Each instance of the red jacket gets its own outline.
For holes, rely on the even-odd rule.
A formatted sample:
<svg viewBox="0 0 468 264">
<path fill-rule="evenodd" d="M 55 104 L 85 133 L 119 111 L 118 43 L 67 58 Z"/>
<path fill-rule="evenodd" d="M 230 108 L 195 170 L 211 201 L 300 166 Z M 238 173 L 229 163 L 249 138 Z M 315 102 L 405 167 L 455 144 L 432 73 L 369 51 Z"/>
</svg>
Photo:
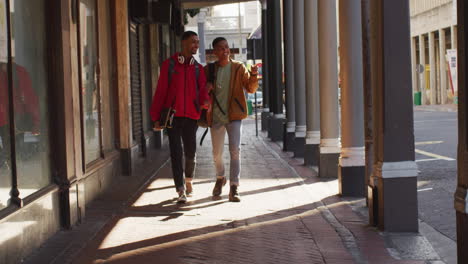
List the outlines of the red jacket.
<svg viewBox="0 0 468 264">
<path fill-rule="evenodd" d="M 175 116 L 178 117 L 185 117 L 196 120 L 200 119 L 200 110 L 202 105 L 210 99 L 206 87 L 206 79 L 202 64 L 198 65 L 199 69 L 198 85 L 199 89 L 199 97 L 196 99 L 196 81 L 197 81 L 195 68 L 196 63 L 192 64 L 186 63 L 180 63 L 178 59 L 179 54 L 177 53 L 172 56 L 172 58 L 175 62 L 170 85 L 169 82 L 169 69 L 170 59 L 165 60 L 162 64 L 160 71 L 160 75 L 150 111 L 150 114 L 153 121 L 159 121 L 161 109 L 171 107 L 174 102 L 174 107 L 176 111 Z M 198 110 L 196 104 L 197 100 L 200 107 Z"/>
<path fill-rule="evenodd" d="M 16 65 L 17 83 L 13 85 L 18 87 L 14 87 L 14 107 L 15 117 L 19 117 L 22 115 L 31 114 L 32 124 L 31 131 L 38 130 L 40 125 L 39 100 L 32 86 L 32 82 L 26 69 L 20 65 Z M 8 87 L 8 77 L 6 72 L 0 69 L 0 127 L 9 123 L 9 117 L 8 115 L 9 111 L 8 104 L 9 106 Z"/>
</svg>

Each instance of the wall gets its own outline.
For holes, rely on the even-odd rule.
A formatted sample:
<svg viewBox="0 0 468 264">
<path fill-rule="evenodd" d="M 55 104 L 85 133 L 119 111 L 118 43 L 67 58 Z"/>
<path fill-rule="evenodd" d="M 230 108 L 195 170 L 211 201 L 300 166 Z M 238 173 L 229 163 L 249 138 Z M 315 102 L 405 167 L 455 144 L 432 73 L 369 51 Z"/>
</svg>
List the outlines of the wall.
<svg viewBox="0 0 468 264">
<path fill-rule="evenodd" d="M 436 31 L 442 28 L 446 28 L 457 24 L 456 17 L 456 10 L 454 7 L 454 2 L 451 0 L 411 0 L 411 35 L 415 36 L 427 33 L 432 31 Z"/>
</svg>

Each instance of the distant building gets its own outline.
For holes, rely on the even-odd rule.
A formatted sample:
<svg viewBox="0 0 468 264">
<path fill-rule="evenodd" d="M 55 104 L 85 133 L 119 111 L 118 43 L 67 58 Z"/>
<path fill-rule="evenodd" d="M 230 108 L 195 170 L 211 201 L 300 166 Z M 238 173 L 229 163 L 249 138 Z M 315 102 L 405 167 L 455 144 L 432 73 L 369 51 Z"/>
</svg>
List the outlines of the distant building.
<svg viewBox="0 0 468 264">
<path fill-rule="evenodd" d="M 415 92 L 415 96 L 421 96 L 422 104 L 442 104 L 455 102 L 457 94 L 456 79 L 456 75 L 454 71 L 449 69 L 447 61 L 447 50 L 456 50 L 457 46 L 456 26 L 457 22 L 456 0 L 410 0 L 411 29 L 413 76 L 413 88 Z M 452 62 L 457 62 L 452 57 Z"/>
<path fill-rule="evenodd" d="M 250 33 L 258 27 L 261 23 L 261 5 L 259 1 L 252 1 L 243 3 L 229 4 L 215 6 L 202 9 L 201 13 L 192 18 L 188 18 L 189 23 L 185 27 L 185 29 L 199 32 L 199 24 L 204 24 L 204 29 L 205 49 L 212 49 L 211 42 L 217 37 L 221 36 L 227 39 L 231 48 L 239 49 L 239 54 L 234 54 L 234 59 L 241 61 L 247 61 L 247 39 Z M 207 61 L 213 60 L 211 56 L 207 56 Z"/>
</svg>

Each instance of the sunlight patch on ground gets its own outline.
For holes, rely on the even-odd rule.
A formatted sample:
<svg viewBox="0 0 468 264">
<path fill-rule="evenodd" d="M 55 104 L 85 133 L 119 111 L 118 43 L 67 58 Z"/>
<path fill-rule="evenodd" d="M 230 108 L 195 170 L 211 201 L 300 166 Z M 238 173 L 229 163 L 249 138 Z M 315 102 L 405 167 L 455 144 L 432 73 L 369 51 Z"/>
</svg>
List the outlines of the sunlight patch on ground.
<svg viewBox="0 0 468 264">
<path fill-rule="evenodd" d="M 133 205 L 124 212 L 122 217 L 100 245 L 100 249 L 112 248 L 126 244 L 173 235 L 177 233 L 213 226 L 224 225 L 234 221 L 239 221 L 286 210 L 296 210 L 303 206 L 312 204 L 330 196 L 337 194 L 337 180 L 326 182 L 319 182 L 304 184 L 302 180 L 297 178 L 278 178 L 276 179 L 245 179 L 241 180 L 240 192 L 242 201 L 238 203 L 232 203 L 228 201 L 227 196 L 229 192 L 229 182 L 223 189 L 223 194 L 220 200 L 213 200 L 211 194 L 214 183 L 203 179 L 194 181 L 194 195 L 190 197 L 187 204 L 179 205 L 175 203 L 176 194 L 172 179 L 159 179 L 152 183 L 148 188 L 136 201 Z M 136 225 L 146 227 L 145 229 L 131 227 Z"/>
</svg>

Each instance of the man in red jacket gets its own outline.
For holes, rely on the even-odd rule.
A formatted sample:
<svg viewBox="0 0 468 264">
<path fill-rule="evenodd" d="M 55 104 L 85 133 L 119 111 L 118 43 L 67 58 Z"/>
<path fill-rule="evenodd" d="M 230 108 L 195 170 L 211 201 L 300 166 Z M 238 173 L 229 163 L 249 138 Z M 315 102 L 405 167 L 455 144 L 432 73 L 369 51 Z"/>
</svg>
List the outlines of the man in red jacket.
<svg viewBox="0 0 468 264">
<path fill-rule="evenodd" d="M 40 122 L 39 99 L 33 87 L 30 76 L 25 67 L 17 64 L 13 64 L 13 72 L 12 76 L 13 86 L 13 101 L 15 120 L 16 124 L 15 131 L 16 146 L 20 153 L 26 153 L 26 151 L 22 149 L 24 145 L 24 136 L 25 132 L 30 132 L 34 135 L 40 135 Z M 0 149 L 0 167 L 4 164 L 4 160 L 9 160 L 10 148 L 10 140 L 9 121 L 9 105 L 13 102 L 9 102 L 8 81 L 7 64 L 4 62 L 0 62 L 0 138 L 2 142 Z"/>
<path fill-rule="evenodd" d="M 174 54 L 172 57 L 163 62 L 160 71 L 160 75 L 150 111 L 151 117 L 155 123 L 154 130 L 162 130 L 159 122 L 162 109 L 171 107 L 176 110 L 172 128 L 167 128 L 173 174 L 176 190 L 179 196 L 178 203 L 184 203 L 187 201 L 186 194 L 192 193 L 192 181 L 194 174 L 195 164 L 197 121 L 200 117 L 201 108 L 207 108 L 209 103 L 209 96 L 206 87 L 206 77 L 202 66 L 194 59 L 193 55 L 196 54 L 199 46 L 199 39 L 197 33 L 190 31 L 186 31 L 182 36 L 182 52 Z M 182 162 L 182 153 L 185 153 L 185 180 Z"/>
</svg>

